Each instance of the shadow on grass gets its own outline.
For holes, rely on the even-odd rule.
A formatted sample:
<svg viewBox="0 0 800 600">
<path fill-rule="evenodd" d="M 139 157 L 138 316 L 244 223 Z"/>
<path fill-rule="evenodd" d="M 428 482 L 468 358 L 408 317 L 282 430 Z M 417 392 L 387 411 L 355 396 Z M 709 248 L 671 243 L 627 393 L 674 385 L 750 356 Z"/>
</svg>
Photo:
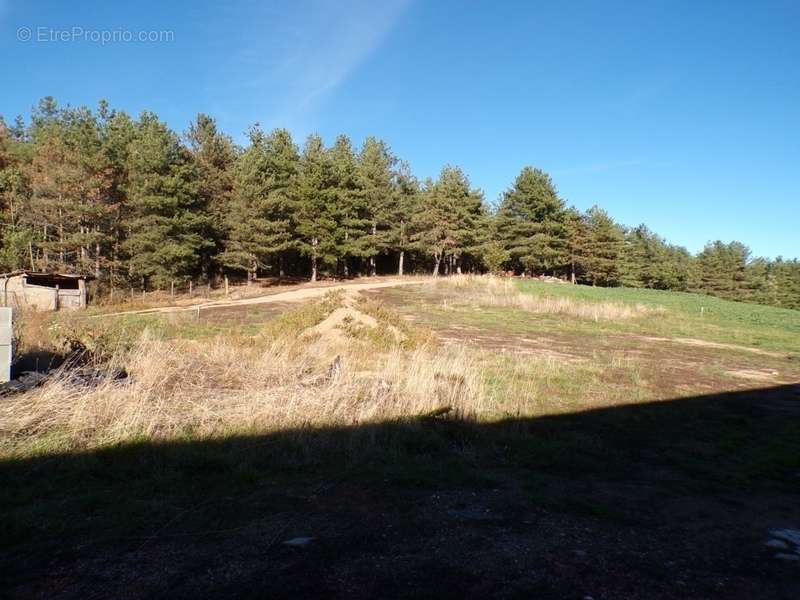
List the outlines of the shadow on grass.
<svg viewBox="0 0 800 600">
<path fill-rule="evenodd" d="M 298 430 L 209 441 L 141 442 L 92 452 L 0 462 L 1 545 L 0 596 L 19 597 L 440 597 L 593 597 L 598 598 L 799 597 L 798 563 L 777 560 L 764 544 L 769 528 L 800 527 L 800 386 L 794 385 L 594 410 L 573 414 L 479 424 L 435 419 L 344 428 Z M 315 538 L 303 547 L 284 544 L 297 536 Z"/>
<path fill-rule="evenodd" d="M 46 372 L 59 367 L 68 359 L 62 353 L 58 353 L 50 350 L 36 348 L 24 353 L 13 362 L 12 369 L 12 378 L 18 377 L 25 372 Z"/>
</svg>

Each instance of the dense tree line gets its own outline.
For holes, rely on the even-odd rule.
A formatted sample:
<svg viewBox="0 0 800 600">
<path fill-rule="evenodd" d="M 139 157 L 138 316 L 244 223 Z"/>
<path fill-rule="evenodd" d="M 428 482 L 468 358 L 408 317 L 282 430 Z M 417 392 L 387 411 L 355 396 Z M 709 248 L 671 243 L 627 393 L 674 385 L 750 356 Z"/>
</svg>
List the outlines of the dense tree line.
<svg viewBox="0 0 800 600">
<path fill-rule="evenodd" d="M 369 136 L 358 148 L 343 134 L 328 147 L 318 135 L 308 136 L 301 149 L 284 128 L 266 132 L 254 125 L 243 148 L 219 130 L 211 117 L 200 114 L 180 136 L 152 113 L 144 112 L 136 119 L 101 102 L 96 110 L 58 106 L 52 98 L 42 99 L 27 123 L 18 117 L 12 125 L 0 119 L 0 269 L 59 270 L 94 274 L 99 293 L 134 285 L 154 290 L 189 281 L 218 282 L 224 275 L 243 278 L 345 276 L 428 271 L 436 274 L 494 271 L 561 277 L 577 283 L 703 292 L 731 299 L 800 308 L 800 262 L 754 258 L 742 243 L 712 242 L 696 256 L 663 240 L 644 226 L 624 228 L 597 206 L 583 213 L 565 204 L 546 172 L 526 166 L 494 208 L 458 167 L 445 166 L 436 180 L 419 181 L 383 141 Z"/>
</svg>

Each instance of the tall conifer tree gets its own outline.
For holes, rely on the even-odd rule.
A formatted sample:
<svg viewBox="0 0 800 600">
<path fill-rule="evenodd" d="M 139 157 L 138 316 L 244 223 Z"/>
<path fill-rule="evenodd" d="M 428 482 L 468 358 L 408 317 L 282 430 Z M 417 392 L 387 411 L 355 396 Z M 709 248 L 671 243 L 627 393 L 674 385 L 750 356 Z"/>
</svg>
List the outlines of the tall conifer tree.
<svg viewBox="0 0 800 600">
<path fill-rule="evenodd" d="M 533 273 L 552 272 L 563 267 L 567 261 L 568 232 L 565 223 L 565 203 L 560 199 L 549 175 L 538 169 L 526 166 L 517 177 L 512 187 L 505 192 L 497 212 L 497 228 L 499 240 L 510 253 L 516 269 Z"/>
</svg>

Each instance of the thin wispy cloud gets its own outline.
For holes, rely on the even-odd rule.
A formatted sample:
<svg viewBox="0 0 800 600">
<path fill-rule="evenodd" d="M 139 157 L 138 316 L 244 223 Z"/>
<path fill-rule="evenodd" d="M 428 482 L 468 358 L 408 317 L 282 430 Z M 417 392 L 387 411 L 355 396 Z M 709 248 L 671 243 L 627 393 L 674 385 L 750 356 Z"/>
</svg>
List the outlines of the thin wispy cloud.
<svg viewBox="0 0 800 600">
<path fill-rule="evenodd" d="M 224 82 L 228 89 L 261 101 L 268 113 L 262 116 L 262 124 L 269 126 L 296 124 L 312 111 L 332 92 L 344 83 L 378 48 L 408 8 L 411 0 L 388 0 L 376 3 L 365 0 L 344 0 L 337 2 L 310 0 L 280 12 L 272 8 L 261 9 L 258 18 L 258 35 L 254 24 L 246 25 L 239 48 L 232 57 L 231 71 Z"/>
</svg>

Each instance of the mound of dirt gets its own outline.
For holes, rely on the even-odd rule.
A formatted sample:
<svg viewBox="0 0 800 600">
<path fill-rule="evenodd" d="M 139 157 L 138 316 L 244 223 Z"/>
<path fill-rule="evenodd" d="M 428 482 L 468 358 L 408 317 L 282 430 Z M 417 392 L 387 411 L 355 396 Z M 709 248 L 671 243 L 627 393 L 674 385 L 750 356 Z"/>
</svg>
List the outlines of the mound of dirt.
<svg viewBox="0 0 800 600">
<path fill-rule="evenodd" d="M 401 331 L 393 325 L 385 323 L 381 323 L 371 315 L 367 314 L 358 308 L 358 301 L 361 296 L 357 293 L 349 293 L 343 297 L 342 305 L 334 310 L 322 321 L 316 325 L 307 329 L 301 333 L 300 338 L 312 340 L 331 349 L 339 349 L 350 344 L 359 330 L 378 333 L 382 331 L 388 331 L 393 337 L 396 342 L 402 341 L 405 337 Z"/>
</svg>

